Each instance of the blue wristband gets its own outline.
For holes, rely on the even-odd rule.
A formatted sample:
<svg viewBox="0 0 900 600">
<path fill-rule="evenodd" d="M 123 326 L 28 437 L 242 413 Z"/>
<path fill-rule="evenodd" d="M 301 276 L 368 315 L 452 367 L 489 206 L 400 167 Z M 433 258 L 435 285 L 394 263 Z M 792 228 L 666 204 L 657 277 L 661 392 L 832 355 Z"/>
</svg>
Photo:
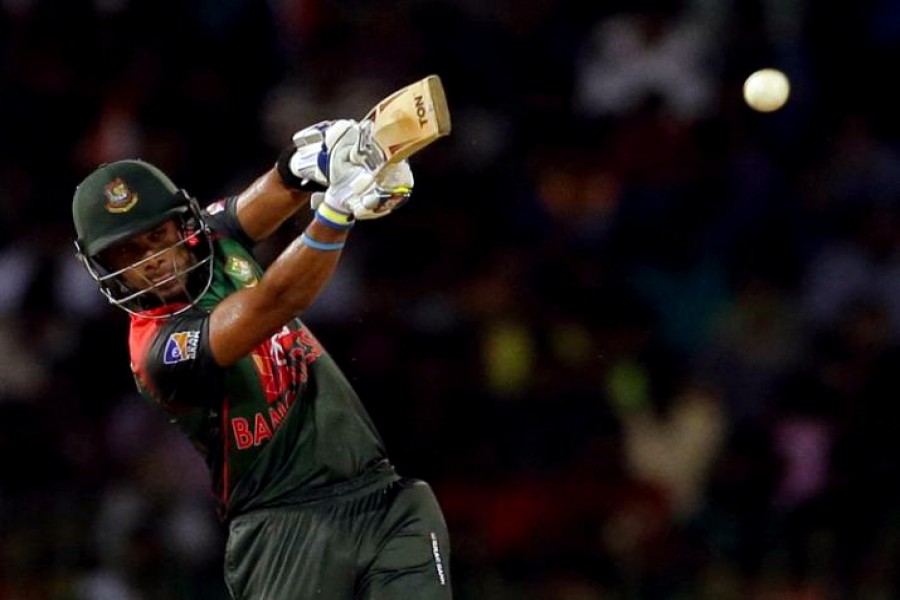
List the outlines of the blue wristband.
<svg viewBox="0 0 900 600">
<path fill-rule="evenodd" d="M 327 243 L 319 242 L 308 235 L 305 231 L 300 237 L 301 242 L 308 247 L 322 251 L 333 251 L 340 250 L 345 247 L 345 242 Z"/>
</svg>

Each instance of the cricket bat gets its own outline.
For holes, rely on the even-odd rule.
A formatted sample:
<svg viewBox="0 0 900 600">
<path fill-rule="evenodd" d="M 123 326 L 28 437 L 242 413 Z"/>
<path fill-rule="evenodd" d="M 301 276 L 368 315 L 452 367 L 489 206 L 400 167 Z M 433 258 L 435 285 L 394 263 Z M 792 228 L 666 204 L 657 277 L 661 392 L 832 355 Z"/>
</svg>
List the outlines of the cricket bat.
<svg viewBox="0 0 900 600">
<path fill-rule="evenodd" d="M 394 92 L 377 103 L 360 122 L 371 121 L 368 140 L 361 140 L 360 149 L 370 167 L 374 169 L 389 164 L 395 164 L 421 150 L 438 139 L 449 134 L 451 130 L 451 119 L 442 82 L 438 75 L 429 75 Z"/>
</svg>

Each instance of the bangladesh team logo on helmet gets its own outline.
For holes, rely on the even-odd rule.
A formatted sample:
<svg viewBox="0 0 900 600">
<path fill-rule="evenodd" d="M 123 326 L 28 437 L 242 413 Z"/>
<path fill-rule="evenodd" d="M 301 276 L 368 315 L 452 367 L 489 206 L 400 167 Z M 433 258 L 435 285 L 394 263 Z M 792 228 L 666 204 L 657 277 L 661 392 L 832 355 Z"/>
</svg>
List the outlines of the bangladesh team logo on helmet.
<svg viewBox="0 0 900 600">
<path fill-rule="evenodd" d="M 90 174 L 77 186 L 73 201 L 73 219 L 77 236 L 75 243 L 77 255 L 111 303 L 131 313 L 137 313 L 166 303 L 158 289 L 175 279 L 186 281 L 185 289 L 186 301 L 171 311 L 158 313 L 165 318 L 192 307 L 208 289 L 212 281 L 212 268 L 213 247 L 207 224 L 196 200 L 180 189 L 159 168 L 140 160 L 123 160 L 102 165 Z M 169 220 L 175 220 L 181 234 L 178 242 L 117 271 L 111 271 L 102 261 L 102 253 L 111 247 L 156 228 Z M 175 247 L 185 247 L 190 251 L 191 263 L 173 273 L 172 278 L 134 290 L 125 283 L 123 274 L 161 256 Z"/>
<path fill-rule="evenodd" d="M 118 177 L 104 187 L 104 194 L 107 199 L 105 207 L 108 212 L 115 213 L 121 213 L 129 211 L 138 201 L 138 195 L 130 190 L 126 183 Z"/>
</svg>

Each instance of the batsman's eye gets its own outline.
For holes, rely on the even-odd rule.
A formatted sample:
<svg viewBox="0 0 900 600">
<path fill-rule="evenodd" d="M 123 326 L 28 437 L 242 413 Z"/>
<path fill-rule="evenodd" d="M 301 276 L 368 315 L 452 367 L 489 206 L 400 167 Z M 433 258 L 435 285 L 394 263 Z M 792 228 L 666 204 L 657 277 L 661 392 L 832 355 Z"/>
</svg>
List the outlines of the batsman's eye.
<svg viewBox="0 0 900 600">
<path fill-rule="evenodd" d="M 107 252 L 107 261 L 116 267 L 127 266 L 135 257 L 139 255 L 139 250 L 132 244 L 127 243 L 111 248 Z"/>
</svg>

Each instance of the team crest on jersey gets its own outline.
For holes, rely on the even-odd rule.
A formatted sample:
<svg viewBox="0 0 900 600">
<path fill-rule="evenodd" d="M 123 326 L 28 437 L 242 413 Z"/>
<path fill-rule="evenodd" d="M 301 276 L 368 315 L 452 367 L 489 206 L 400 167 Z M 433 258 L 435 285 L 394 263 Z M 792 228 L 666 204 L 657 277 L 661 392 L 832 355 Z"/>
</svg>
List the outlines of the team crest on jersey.
<svg viewBox="0 0 900 600">
<path fill-rule="evenodd" d="M 138 194 L 134 193 L 121 178 L 117 178 L 104 187 L 104 194 L 107 200 L 105 206 L 106 210 L 111 213 L 123 213 L 128 211 L 138 202 Z"/>
<path fill-rule="evenodd" d="M 226 258 L 225 271 L 233 278 L 245 287 L 253 287 L 258 283 L 258 279 L 251 263 L 245 258 L 235 255 L 231 255 Z"/>
<path fill-rule="evenodd" d="M 163 362 L 166 364 L 174 364 L 185 361 L 195 359 L 199 340 L 199 330 L 176 332 L 169 335 L 164 351 Z"/>
</svg>

